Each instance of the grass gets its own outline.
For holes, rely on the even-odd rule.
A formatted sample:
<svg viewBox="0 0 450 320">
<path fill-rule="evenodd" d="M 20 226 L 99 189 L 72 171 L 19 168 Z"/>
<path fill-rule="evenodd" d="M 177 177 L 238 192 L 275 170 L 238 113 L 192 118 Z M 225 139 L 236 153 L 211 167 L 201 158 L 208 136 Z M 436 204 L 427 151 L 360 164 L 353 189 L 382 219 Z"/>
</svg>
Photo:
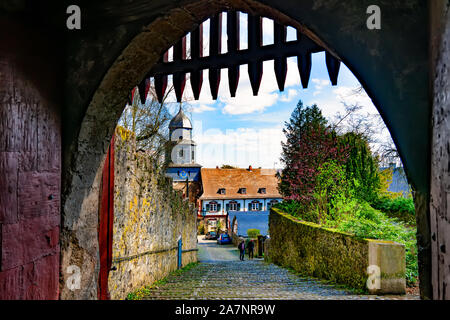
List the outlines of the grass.
<svg viewBox="0 0 450 320">
<path fill-rule="evenodd" d="M 159 287 L 164 285 L 168 282 L 168 278 L 172 276 L 179 276 L 183 273 L 195 267 L 200 263 L 198 262 L 192 262 L 181 268 L 171 272 L 165 277 L 152 283 L 151 285 L 145 286 L 135 291 L 128 294 L 126 300 L 141 300 L 145 297 L 150 295 L 152 289 L 159 288 Z"/>
</svg>

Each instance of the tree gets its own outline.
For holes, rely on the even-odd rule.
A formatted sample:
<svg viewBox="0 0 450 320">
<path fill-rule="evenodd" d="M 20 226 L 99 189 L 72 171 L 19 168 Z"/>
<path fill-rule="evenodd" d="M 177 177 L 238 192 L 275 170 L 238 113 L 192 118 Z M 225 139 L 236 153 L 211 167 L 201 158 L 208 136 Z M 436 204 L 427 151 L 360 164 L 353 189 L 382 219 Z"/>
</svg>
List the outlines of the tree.
<svg viewBox="0 0 450 320">
<path fill-rule="evenodd" d="M 169 87 L 165 94 L 161 103 L 158 102 L 153 82 L 151 83 L 149 91 L 144 104 L 141 103 L 137 88 L 134 89 L 133 100 L 130 105 L 126 105 L 118 124 L 134 134 L 136 138 L 136 142 L 137 148 L 146 151 L 157 163 L 162 162 L 167 162 L 167 154 L 173 146 L 169 138 L 169 134 L 168 125 L 172 117 L 168 109 L 169 105 L 175 102 L 169 102 L 171 96 L 174 91 L 173 85 Z M 189 98 L 184 96 L 182 106 Z"/>
<path fill-rule="evenodd" d="M 373 155 L 370 149 L 368 140 L 363 133 L 349 132 L 339 137 L 339 143 L 348 148 L 348 157 L 345 163 L 346 178 L 356 198 L 372 203 L 377 199 L 381 187 L 381 183 L 379 171 L 379 161 L 377 157 Z"/>
<path fill-rule="evenodd" d="M 346 158 L 346 148 L 342 144 L 338 144 L 338 140 L 334 131 L 327 127 L 327 122 L 317 105 L 304 107 L 302 101 L 299 101 L 291 116 L 289 122 L 286 122 L 283 131 L 286 137 L 286 143 L 282 143 L 282 155 L 281 160 L 285 165 L 280 175 L 279 192 L 287 199 L 294 200 L 308 207 L 313 200 L 313 196 L 316 180 L 319 168 L 326 162 L 331 159 L 335 160 L 338 164 L 342 164 Z"/>
<path fill-rule="evenodd" d="M 237 167 L 235 166 L 230 165 L 226 164 L 223 164 L 221 167 L 221 169 L 237 169 Z"/>
<path fill-rule="evenodd" d="M 285 122 L 285 127 L 282 131 L 286 137 L 286 143 L 282 142 L 282 148 L 281 161 L 284 165 L 281 175 L 282 178 L 279 187 L 280 193 L 286 197 L 290 196 L 292 192 L 288 180 L 294 179 L 295 175 L 296 175 L 293 169 L 293 163 L 295 160 L 300 147 L 299 142 L 302 136 L 307 129 L 307 126 L 326 126 L 327 120 L 323 116 L 320 109 L 315 104 L 311 106 L 304 106 L 302 101 L 300 99 L 291 115 L 289 122 Z"/>
</svg>

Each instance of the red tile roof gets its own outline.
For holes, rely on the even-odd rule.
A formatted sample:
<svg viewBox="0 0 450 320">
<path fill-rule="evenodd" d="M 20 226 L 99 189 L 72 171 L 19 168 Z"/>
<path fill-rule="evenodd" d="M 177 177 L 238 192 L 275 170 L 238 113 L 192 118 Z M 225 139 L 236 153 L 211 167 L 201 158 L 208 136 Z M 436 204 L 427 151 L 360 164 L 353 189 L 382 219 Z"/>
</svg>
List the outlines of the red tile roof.
<svg viewBox="0 0 450 320">
<path fill-rule="evenodd" d="M 203 189 L 203 193 L 200 198 L 201 200 L 214 199 L 237 199 L 260 198 L 282 198 L 277 189 L 278 181 L 275 169 L 262 169 L 260 168 L 251 170 L 238 168 L 237 169 L 201 168 L 201 177 Z M 246 188 L 246 194 L 239 193 L 240 188 Z M 218 190 L 225 187 L 225 194 L 220 194 Z M 266 194 L 260 192 L 260 188 L 266 188 Z"/>
</svg>

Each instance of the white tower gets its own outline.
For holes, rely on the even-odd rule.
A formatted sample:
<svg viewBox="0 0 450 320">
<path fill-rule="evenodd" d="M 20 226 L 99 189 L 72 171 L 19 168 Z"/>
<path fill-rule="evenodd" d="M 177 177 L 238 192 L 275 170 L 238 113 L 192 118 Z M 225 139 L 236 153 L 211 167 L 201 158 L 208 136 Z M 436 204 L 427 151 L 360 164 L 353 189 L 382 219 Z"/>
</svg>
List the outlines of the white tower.
<svg viewBox="0 0 450 320">
<path fill-rule="evenodd" d="M 191 122 L 187 116 L 183 112 L 180 105 L 179 112 L 175 116 L 169 123 L 169 132 L 170 138 L 172 142 L 176 143 L 172 150 L 171 155 L 171 160 L 173 165 L 177 165 L 194 164 L 196 160 L 196 143 L 192 139 L 192 126 Z"/>
</svg>

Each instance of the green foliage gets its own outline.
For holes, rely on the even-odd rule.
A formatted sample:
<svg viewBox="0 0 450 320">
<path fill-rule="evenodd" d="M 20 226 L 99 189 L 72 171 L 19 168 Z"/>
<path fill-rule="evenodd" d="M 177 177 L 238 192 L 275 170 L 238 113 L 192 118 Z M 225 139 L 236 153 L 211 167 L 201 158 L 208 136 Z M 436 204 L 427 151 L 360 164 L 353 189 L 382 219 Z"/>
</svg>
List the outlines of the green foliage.
<svg viewBox="0 0 450 320">
<path fill-rule="evenodd" d="M 306 221 L 317 223 L 319 222 L 317 212 L 312 210 L 307 210 L 303 204 L 297 201 L 293 200 L 285 200 L 281 202 L 274 205 L 273 208 L 277 208 L 284 212 L 288 213 L 293 216 L 303 220 Z"/>
<path fill-rule="evenodd" d="M 221 229 L 222 229 L 223 225 L 222 221 L 219 219 L 217 222 L 216 227 L 216 231 L 218 234 Z"/>
<path fill-rule="evenodd" d="M 392 178 L 392 169 L 380 171 L 378 158 L 371 153 L 367 137 L 360 133 L 350 132 L 336 137 L 334 132 L 327 132 L 326 128 L 327 122 L 316 105 L 304 107 L 300 100 L 283 132 L 286 136 L 286 143 L 282 144 L 282 162 L 286 165 L 281 174 L 279 191 L 285 197 L 284 201 L 274 207 L 302 220 L 320 224 L 327 227 L 354 234 L 359 237 L 395 241 L 405 245 L 407 269 L 406 276 L 408 285 L 413 285 L 417 280 L 418 275 L 415 230 L 415 212 L 413 200 L 401 198 L 400 194 L 387 191 Z"/>
<path fill-rule="evenodd" d="M 334 161 L 330 161 L 323 164 L 319 169 L 319 173 L 316 177 L 315 182 L 315 187 L 313 197 L 314 200 L 311 207 L 311 211 L 315 211 L 316 213 L 318 223 L 322 224 L 329 220 L 335 220 L 337 219 L 335 207 L 349 197 L 350 191 L 344 172 L 343 167 Z"/>
<path fill-rule="evenodd" d="M 286 197 L 291 195 L 292 191 L 288 179 L 295 179 L 296 171 L 295 173 L 294 163 L 300 148 L 299 141 L 306 132 L 306 131 L 319 128 L 323 128 L 327 125 L 327 121 L 316 104 L 309 106 L 304 106 L 302 101 L 299 100 L 296 107 L 292 113 L 289 122 L 285 122 L 285 128 L 282 130 L 286 137 L 286 143 L 282 142 L 282 150 L 281 161 L 286 165 L 281 174 L 282 178 L 279 185 L 279 190 L 282 195 Z"/>
<path fill-rule="evenodd" d="M 226 164 L 223 164 L 221 167 L 221 169 L 235 169 L 238 167 L 230 165 Z"/>
<path fill-rule="evenodd" d="M 373 205 L 373 207 L 386 213 L 389 217 L 398 219 L 398 220 L 403 222 L 410 226 L 415 226 L 416 222 L 415 215 L 415 209 L 414 202 L 412 198 L 404 198 L 400 196 L 396 198 L 383 197 L 377 200 Z"/>
<path fill-rule="evenodd" d="M 200 223 L 198 226 L 198 234 L 202 235 L 205 234 L 205 227 L 203 223 Z"/>
<path fill-rule="evenodd" d="M 348 132 L 339 138 L 340 142 L 348 148 L 349 155 L 345 165 L 346 177 L 353 191 L 356 198 L 372 203 L 378 198 L 379 191 L 381 187 L 381 182 L 379 172 L 379 167 L 378 158 L 372 155 L 367 138 L 360 134 L 352 132 Z"/>
<path fill-rule="evenodd" d="M 257 238 L 260 233 L 260 230 L 258 229 L 248 229 L 247 232 L 248 237 L 251 238 Z"/>
<path fill-rule="evenodd" d="M 382 170 L 381 170 L 379 174 L 380 176 L 380 188 L 379 197 L 381 198 L 385 198 L 394 199 L 402 196 L 402 192 L 393 192 L 388 190 L 389 186 L 393 179 L 393 172 L 392 168 L 386 168 Z"/>
<path fill-rule="evenodd" d="M 416 234 L 415 229 L 409 228 L 402 223 L 394 219 L 390 218 L 384 213 L 371 207 L 368 203 L 359 204 L 354 205 L 354 214 L 345 216 L 337 226 L 337 230 L 352 233 L 359 237 L 393 241 L 400 243 L 405 245 L 406 255 L 406 279 L 408 285 L 413 285 L 417 282 L 418 274 L 417 248 L 416 245 Z"/>
</svg>

